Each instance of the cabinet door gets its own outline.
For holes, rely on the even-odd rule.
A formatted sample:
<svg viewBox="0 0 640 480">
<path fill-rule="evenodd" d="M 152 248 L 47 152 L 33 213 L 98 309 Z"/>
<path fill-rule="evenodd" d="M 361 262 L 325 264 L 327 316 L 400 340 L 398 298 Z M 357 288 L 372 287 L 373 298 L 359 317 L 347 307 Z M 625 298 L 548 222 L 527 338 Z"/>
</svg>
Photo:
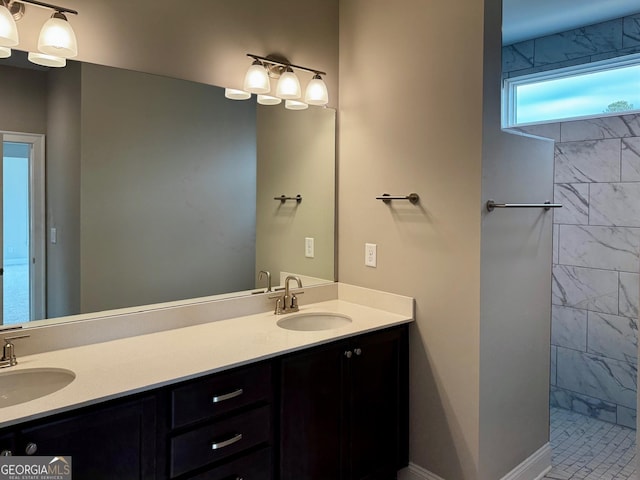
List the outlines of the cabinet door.
<svg viewBox="0 0 640 480">
<path fill-rule="evenodd" d="M 35 425 L 20 432 L 19 448 L 18 455 L 24 455 L 26 446 L 31 443 L 37 446 L 36 455 L 72 456 L 72 476 L 77 479 L 108 480 L 116 479 L 120 480 L 149 479 L 155 477 L 155 402 L 153 398 L 147 398 L 142 400 L 124 403 L 93 410 L 50 422 Z"/>
<path fill-rule="evenodd" d="M 344 342 L 285 357 L 281 362 L 280 447 L 280 480 L 322 480 L 343 478 L 341 464 L 343 447 L 345 382 L 343 358 L 346 349 Z"/>
<path fill-rule="evenodd" d="M 354 480 L 386 480 L 396 478 L 396 471 L 406 464 L 407 450 L 406 446 L 407 430 L 407 374 L 406 329 L 400 328 L 358 337 L 351 344 L 354 353 L 350 363 L 351 388 L 348 413 L 350 438 L 349 477 Z"/>
</svg>

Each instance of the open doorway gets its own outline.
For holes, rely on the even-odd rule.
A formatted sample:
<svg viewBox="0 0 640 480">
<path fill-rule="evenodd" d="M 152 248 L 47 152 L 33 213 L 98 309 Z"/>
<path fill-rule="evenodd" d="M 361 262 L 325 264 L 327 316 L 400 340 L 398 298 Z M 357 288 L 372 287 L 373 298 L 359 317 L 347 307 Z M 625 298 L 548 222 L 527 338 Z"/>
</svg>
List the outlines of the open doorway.
<svg viewBox="0 0 640 480">
<path fill-rule="evenodd" d="M 0 252 L 2 263 L 0 306 L 0 325 L 13 325 L 45 317 L 45 226 L 44 185 L 44 139 L 42 135 L 7 133 L 2 133 L 2 150 L 0 176 L 2 191 L 0 217 Z"/>
</svg>

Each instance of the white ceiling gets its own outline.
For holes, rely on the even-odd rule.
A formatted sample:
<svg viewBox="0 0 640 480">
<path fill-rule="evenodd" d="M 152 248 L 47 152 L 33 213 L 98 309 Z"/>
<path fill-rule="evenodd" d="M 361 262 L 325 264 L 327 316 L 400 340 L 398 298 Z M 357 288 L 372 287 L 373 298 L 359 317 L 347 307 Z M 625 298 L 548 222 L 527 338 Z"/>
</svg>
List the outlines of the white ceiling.
<svg viewBox="0 0 640 480">
<path fill-rule="evenodd" d="M 503 0 L 503 44 L 507 45 L 513 43 L 601 22 L 640 12 L 640 0 Z"/>
</svg>

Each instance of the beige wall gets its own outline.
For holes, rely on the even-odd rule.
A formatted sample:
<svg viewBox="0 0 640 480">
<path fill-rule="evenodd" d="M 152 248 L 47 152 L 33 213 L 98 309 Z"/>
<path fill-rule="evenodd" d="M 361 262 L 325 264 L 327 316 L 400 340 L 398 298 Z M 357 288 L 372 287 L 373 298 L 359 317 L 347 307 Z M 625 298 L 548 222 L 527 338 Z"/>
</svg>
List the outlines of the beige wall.
<svg viewBox="0 0 640 480">
<path fill-rule="evenodd" d="M 416 322 L 411 331 L 411 461 L 449 480 L 477 479 L 479 420 L 480 219 L 482 142 L 482 1 L 426 2 L 419 0 L 343 0 L 341 4 L 340 30 L 339 201 L 339 277 L 341 281 L 416 297 Z M 418 206 L 396 201 L 388 207 L 374 197 L 385 192 L 396 194 L 418 193 L 421 198 Z M 364 267 L 364 242 L 378 244 L 378 268 Z"/>
<path fill-rule="evenodd" d="M 213 1 L 209 0 L 191 0 L 185 3 L 172 0 L 138 0 L 124 3 L 107 0 L 66 0 L 63 6 L 80 11 L 78 16 L 69 16 L 79 42 L 79 60 L 100 64 L 172 76 L 220 86 L 241 88 L 245 71 L 251 63 L 245 53 L 261 55 L 276 53 L 284 54 L 293 63 L 325 71 L 332 106 L 336 106 L 338 99 L 337 51 L 338 47 L 338 0 L 310 1 L 273 0 L 268 2 L 258 2 L 254 0 Z M 21 50 L 35 50 L 39 29 L 51 13 L 45 9 L 27 6 L 27 13 L 19 24 Z M 301 80 L 307 81 L 308 75 L 301 75 Z"/>
<path fill-rule="evenodd" d="M 500 0 L 486 0 L 486 22 L 482 2 L 463 1 L 434 4 L 421 1 L 346 0 L 341 3 L 339 173 L 339 280 L 416 297 L 416 320 L 411 333 L 411 411 L 410 460 L 447 480 L 498 480 L 540 448 L 548 440 L 548 351 L 551 244 L 550 215 L 543 217 L 539 211 L 529 212 L 512 223 L 502 210 L 489 216 L 482 212 L 486 195 L 532 201 L 528 194 L 550 198 L 552 157 L 549 145 L 500 132 Z M 421 195 L 419 207 L 399 202 L 388 207 L 373 198 L 382 193 L 407 194 L 414 191 Z M 364 242 L 378 243 L 378 268 L 372 269 L 363 266 Z M 505 281 L 507 296 L 500 288 Z"/>
<path fill-rule="evenodd" d="M 257 150 L 258 154 L 256 224 L 256 273 L 262 270 L 271 271 L 274 286 L 282 271 L 333 281 L 335 277 L 334 268 L 335 154 L 335 110 L 313 107 L 303 111 L 290 111 L 281 106 L 257 106 Z M 305 258 L 305 237 L 314 238 L 314 258 Z M 283 194 L 290 196 L 301 194 L 303 198 L 302 202 L 289 201 L 282 203 L 273 199 Z"/>
</svg>

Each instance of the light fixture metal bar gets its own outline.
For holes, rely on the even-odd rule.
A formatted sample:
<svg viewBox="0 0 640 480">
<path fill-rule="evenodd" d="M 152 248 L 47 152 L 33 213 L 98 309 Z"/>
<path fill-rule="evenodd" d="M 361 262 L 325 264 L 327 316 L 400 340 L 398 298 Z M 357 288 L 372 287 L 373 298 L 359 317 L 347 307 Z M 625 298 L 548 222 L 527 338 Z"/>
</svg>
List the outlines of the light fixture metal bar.
<svg viewBox="0 0 640 480">
<path fill-rule="evenodd" d="M 78 15 L 78 11 L 66 8 L 67 7 L 62 7 L 47 3 L 36 0 L 13 0 L 19 3 L 30 4 L 46 8 L 51 9 L 57 12 L 64 13 L 68 13 Z"/>
<path fill-rule="evenodd" d="M 264 62 L 285 67 L 290 67 L 306 71 L 320 75 L 327 75 L 327 73 L 322 71 L 310 68 L 297 65 L 276 60 L 269 58 L 247 53 L 247 57 L 248 56 L 257 60 L 260 60 Z"/>
</svg>

